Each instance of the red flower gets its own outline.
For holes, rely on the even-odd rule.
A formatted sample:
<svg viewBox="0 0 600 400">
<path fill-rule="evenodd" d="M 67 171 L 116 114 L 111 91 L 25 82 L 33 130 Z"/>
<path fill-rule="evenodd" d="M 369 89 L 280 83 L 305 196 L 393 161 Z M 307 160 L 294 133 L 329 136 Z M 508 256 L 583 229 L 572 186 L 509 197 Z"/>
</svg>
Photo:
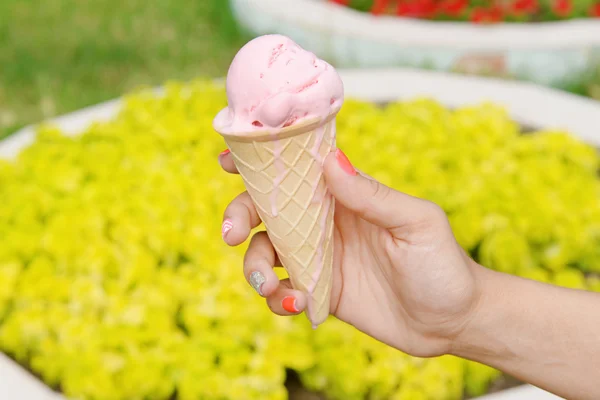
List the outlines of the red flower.
<svg viewBox="0 0 600 400">
<path fill-rule="evenodd" d="M 563 17 L 567 17 L 571 13 L 573 8 L 572 1 L 570 0 L 555 0 L 552 6 L 552 9 L 556 15 Z"/>
<path fill-rule="evenodd" d="M 480 8 L 475 8 L 471 13 L 471 14 L 470 18 L 472 22 L 479 23 L 484 22 L 485 18 L 487 17 L 487 13 L 485 9 L 478 7 Z"/>
<path fill-rule="evenodd" d="M 591 6 L 590 11 L 590 15 L 597 18 L 600 18 L 600 3 L 598 3 L 596 4 Z"/>
<path fill-rule="evenodd" d="M 438 7 L 438 11 L 444 14 L 454 16 L 458 16 L 464 11 L 468 4 L 468 0 L 443 0 Z"/>
<path fill-rule="evenodd" d="M 371 9 L 371 13 L 375 15 L 379 15 L 384 13 L 387 9 L 389 5 L 389 0 L 374 0 L 373 5 Z"/>
<path fill-rule="evenodd" d="M 499 6 L 495 5 L 489 8 L 485 8 L 479 7 L 474 9 L 470 17 L 472 22 L 479 23 L 490 23 L 501 22 L 503 15 L 503 11 Z"/>
<path fill-rule="evenodd" d="M 536 12 L 538 9 L 538 0 L 515 0 L 512 6 L 512 11 L 514 15 L 522 15 Z"/>
<path fill-rule="evenodd" d="M 436 8 L 435 0 L 413 0 L 408 2 L 406 1 L 399 1 L 397 8 L 397 15 L 415 18 L 427 18 L 431 17 L 435 14 Z"/>
</svg>

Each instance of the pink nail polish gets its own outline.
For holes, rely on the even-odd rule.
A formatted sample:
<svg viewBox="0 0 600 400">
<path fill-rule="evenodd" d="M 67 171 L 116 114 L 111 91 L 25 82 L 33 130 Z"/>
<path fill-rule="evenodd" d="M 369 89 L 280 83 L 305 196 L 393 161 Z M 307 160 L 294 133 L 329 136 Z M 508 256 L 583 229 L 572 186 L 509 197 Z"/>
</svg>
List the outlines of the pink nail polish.
<svg viewBox="0 0 600 400">
<path fill-rule="evenodd" d="M 233 228 L 233 224 L 230 219 L 226 219 L 223 223 L 222 225 L 222 229 L 221 234 L 222 232 L 222 237 L 225 238 L 228 232 Z"/>
<path fill-rule="evenodd" d="M 345 154 L 339 149 L 337 149 L 335 155 L 339 165 L 341 169 L 345 172 L 350 175 L 355 176 L 357 175 L 356 169 L 354 168 L 349 160 Z"/>
<path fill-rule="evenodd" d="M 295 297 L 291 296 L 288 296 L 282 299 L 282 306 L 287 312 L 294 313 L 298 313 L 299 311 L 296 306 L 296 301 Z"/>
</svg>

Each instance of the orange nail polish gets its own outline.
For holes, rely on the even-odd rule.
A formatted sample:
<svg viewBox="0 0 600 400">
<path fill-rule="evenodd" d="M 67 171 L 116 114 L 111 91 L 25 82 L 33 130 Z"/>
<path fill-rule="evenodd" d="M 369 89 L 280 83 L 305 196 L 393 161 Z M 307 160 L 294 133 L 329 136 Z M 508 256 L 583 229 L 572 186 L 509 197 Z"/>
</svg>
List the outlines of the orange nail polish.
<svg viewBox="0 0 600 400">
<path fill-rule="evenodd" d="M 342 170 L 350 175 L 355 176 L 357 175 L 356 169 L 353 167 L 351 163 L 347 157 L 340 149 L 336 149 L 336 153 L 335 155 L 339 165 Z"/>
<path fill-rule="evenodd" d="M 230 150 L 228 149 L 226 149 L 219 154 L 219 158 L 220 158 L 230 153 Z"/>
<path fill-rule="evenodd" d="M 296 299 L 292 296 L 288 296 L 284 298 L 283 297 L 282 304 L 283 308 L 288 312 L 293 313 L 298 313 L 299 311 L 296 306 Z"/>
</svg>

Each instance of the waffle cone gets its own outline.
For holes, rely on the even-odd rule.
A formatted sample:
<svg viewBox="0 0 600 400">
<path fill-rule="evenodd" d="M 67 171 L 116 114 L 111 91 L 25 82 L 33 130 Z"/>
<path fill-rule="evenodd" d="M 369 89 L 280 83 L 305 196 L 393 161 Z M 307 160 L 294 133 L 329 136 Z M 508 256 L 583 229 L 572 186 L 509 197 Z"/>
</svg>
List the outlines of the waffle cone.
<svg viewBox="0 0 600 400">
<path fill-rule="evenodd" d="M 326 121 L 310 121 L 284 129 L 275 137 L 269 133 L 254 132 L 250 134 L 223 134 L 238 170 L 265 226 L 270 239 L 289 277 L 294 288 L 305 293 L 308 300 L 307 315 L 314 327 L 325 321 L 329 314 L 332 280 L 334 199 L 327 191 L 323 175 L 323 162 L 328 153 L 335 147 L 335 115 L 331 115 Z"/>
</svg>

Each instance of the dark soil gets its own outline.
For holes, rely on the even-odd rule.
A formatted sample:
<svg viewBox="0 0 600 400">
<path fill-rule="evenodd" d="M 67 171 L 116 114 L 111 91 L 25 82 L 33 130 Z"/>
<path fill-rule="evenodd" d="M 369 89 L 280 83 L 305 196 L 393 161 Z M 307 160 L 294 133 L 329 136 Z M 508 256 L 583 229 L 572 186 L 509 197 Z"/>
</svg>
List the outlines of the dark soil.
<svg viewBox="0 0 600 400">
<path fill-rule="evenodd" d="M 289 370 L 287 372 L 286 386 L 289 393 L 289 400 L 327 400 L 325 395 L 312 392 L 303 387 L 296 372 Z M 514 378 L 507 375 L 503 375 L 491 384 L 488 394 L 498 392 L 522 385 L 523 383 Z M 465 400 L 474 398 L 465 394 L 462 399 Z"/>
<path fill-rule="evenodd" d="M 493 393 L 523 385 L 524 383 L 520 381 L 515 378 L 508 375 L 503 375 L 491 384 L 488 394 Z"/>
<path fill-rule="evenodd" d="M 295 371 L 291 370 L 287 370 L 286 388 L 288 389 L 289 396 L 289 400 L 326 400 L 327 398 L 322 394 L 311 392 L 304 388 L 300 380 L 298 375 Z"/>
</svg>

